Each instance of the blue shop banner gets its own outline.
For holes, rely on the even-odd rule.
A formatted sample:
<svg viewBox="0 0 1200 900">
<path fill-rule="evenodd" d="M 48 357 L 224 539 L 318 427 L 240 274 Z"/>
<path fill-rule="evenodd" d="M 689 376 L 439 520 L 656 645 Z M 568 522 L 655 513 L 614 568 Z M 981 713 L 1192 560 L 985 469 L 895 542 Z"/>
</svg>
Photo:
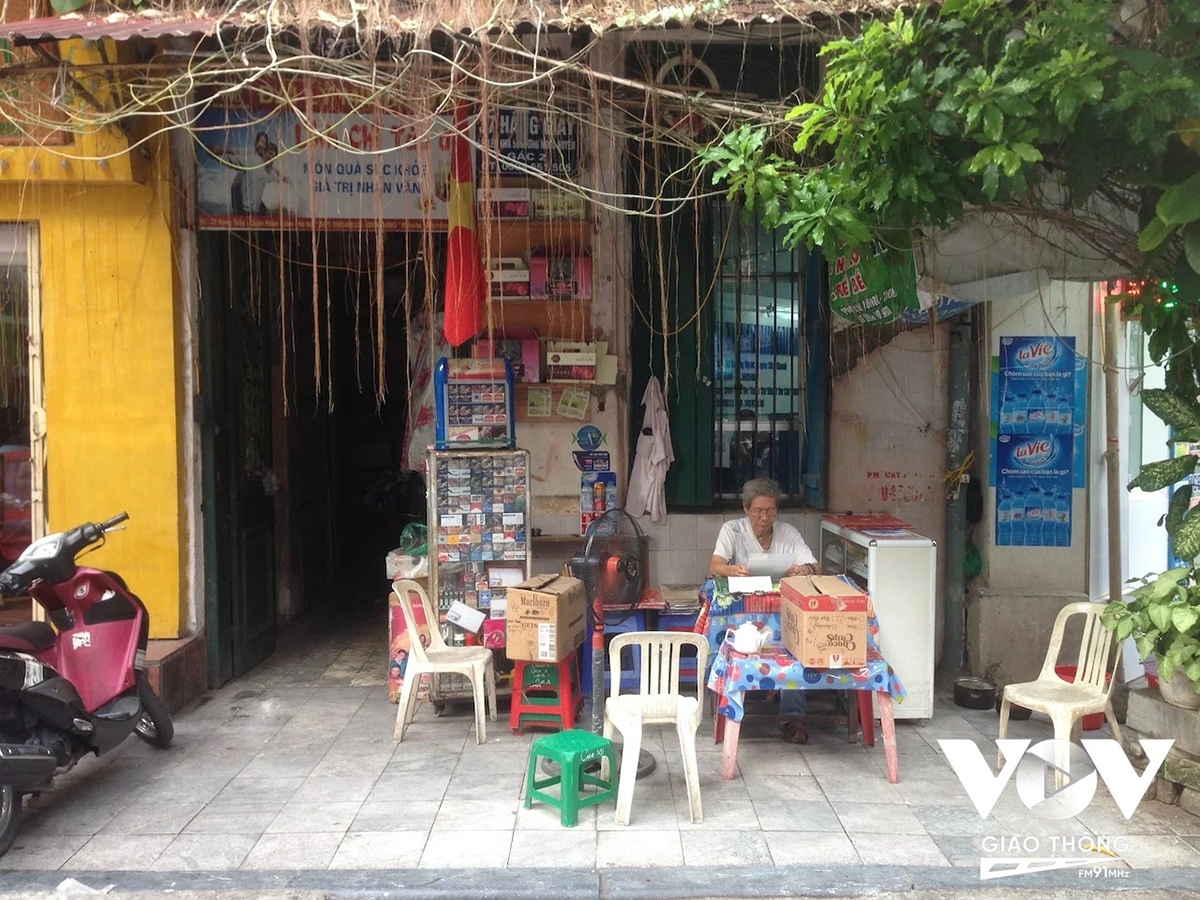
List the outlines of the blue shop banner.
<svg viewBox="0 0 1200 900">
<path fill-rule="evenodd" d="M 1071 543 L 1072 489 L 1074 452 L 1072 435 L 1028 435 L 1000 434 L 995 441 L 996 487 L 995 543 L 999 546 L 1069 547 Z"/>
</svg>

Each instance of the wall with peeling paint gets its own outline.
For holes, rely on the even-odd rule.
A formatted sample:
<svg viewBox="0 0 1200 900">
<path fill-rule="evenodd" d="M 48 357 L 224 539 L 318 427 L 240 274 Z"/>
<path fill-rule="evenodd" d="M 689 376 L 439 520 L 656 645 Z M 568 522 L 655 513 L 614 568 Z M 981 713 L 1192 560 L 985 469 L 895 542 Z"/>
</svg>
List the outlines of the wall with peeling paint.
<svg viewBox="0 0 1200 900">
<path fill-rule="evenodd" d="M 933 329 L 923 328 L 902 333 L 885 346 L 866 354 L 850 372 L 833 380 L 829 445 L 829 509 L 834 512 L 889 513 L 912 523 L 915 530 L 942 545 L 945 531 L 945 490 L 942 478 L 945 471 L 948 400 L 948 325 Z M 935 656 L 940 657 L 942 642 L 942 598 L 944 558 L 938 553 Z"/>
</svg>

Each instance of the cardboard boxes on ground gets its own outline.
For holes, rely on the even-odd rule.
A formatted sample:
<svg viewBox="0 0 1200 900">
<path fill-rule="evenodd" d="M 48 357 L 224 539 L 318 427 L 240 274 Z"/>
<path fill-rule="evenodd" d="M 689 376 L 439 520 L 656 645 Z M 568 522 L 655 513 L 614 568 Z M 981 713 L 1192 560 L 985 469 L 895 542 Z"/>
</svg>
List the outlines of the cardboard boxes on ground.
<svg viewBox="0 0 1200 900">
<path fill-rule="evenodd" d="M 781 581 L 781 636 L 786 649 L 806 667 L 823 668 L 857 668 L 866 664 L 867 639 L 866 622 L 870 606 L 868 595 L 832 576 L 793 576 Z"/>
<path fill-rule="evenodd" d="M 535 575 L 531 579 L 508 589 L 507 608 L 506 653 L 509 659 L 539 662 L 559 662 L 575 651 L 583 642 L 586 626 L 586 599 L 582 582 L 574 578 L 556 575 Z"/>
</svg>

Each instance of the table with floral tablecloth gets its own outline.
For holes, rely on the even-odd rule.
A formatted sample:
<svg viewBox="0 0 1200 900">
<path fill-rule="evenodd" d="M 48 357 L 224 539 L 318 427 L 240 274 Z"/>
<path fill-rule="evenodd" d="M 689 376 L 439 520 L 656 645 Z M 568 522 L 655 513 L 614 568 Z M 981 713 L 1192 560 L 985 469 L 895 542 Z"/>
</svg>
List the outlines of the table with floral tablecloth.
<svg viewBox="0 0 1200 900">
<path fill-rule="evenodd" d="M 707 679 L 707 687 L 717 694 L 718 715 L 725 717 L 723 776 L 732 779 L 736 768 L 736 754 L 740 724 L 744 715 L 744 696 L 746 691 L 803 690 L 854 690 L 867 699 L 873 692 L 878 699 L 888 766 L 888 780 L 894 782 L 898 780 L 898 764 L 896 759 L 892 700 L 902 701 L 906 695 L 902 682 L 880 652 L 878 619 L 871 614 L 867 621 L 867 661 L 864 667 L 846 669 L 806 668 L 779 643 L 772 643 L 755 654 L 743 654 L 735 651 L 729 641 L 722 639 Z M 772 629 L 777 641 L 779 630 L 779 613 L 738 613 L 735 617 L 760 622 Z M 721 615 L 722 623 L 727 630 L 733 623 Z M 710 620 L 706 633 L 710 633 L 715 626 Z"/>
</svg>

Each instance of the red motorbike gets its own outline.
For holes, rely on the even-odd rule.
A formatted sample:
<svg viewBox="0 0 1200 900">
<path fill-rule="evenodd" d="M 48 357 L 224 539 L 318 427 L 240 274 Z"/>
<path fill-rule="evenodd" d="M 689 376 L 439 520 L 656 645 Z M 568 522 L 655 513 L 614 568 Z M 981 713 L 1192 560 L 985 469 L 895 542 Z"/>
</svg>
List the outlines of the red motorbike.
<svg viewBox="0 0 1200 900">
<path fill-rule="evenodd" d="M 147 610 L 117 573 L 77 566 L 76 556 L 103 543 L 107 533 L 129 517 L 124 512 L 102 523 L 89 523 L 35 540 L 0 576 L 0 600 L 30 595 L 45 611 L 48 620 L 0 627 L 0 856 L 9 849 L 17 833 L 23 797 L 50 788 L 54 777 L 64 773 L 88 753 L 103 754 L 122 743 L 132 733 L 157 748 L 166 748 L 174 737 L 171 719 L 150 686 L 143 666 L 149 626 Z"/>
</svg>

